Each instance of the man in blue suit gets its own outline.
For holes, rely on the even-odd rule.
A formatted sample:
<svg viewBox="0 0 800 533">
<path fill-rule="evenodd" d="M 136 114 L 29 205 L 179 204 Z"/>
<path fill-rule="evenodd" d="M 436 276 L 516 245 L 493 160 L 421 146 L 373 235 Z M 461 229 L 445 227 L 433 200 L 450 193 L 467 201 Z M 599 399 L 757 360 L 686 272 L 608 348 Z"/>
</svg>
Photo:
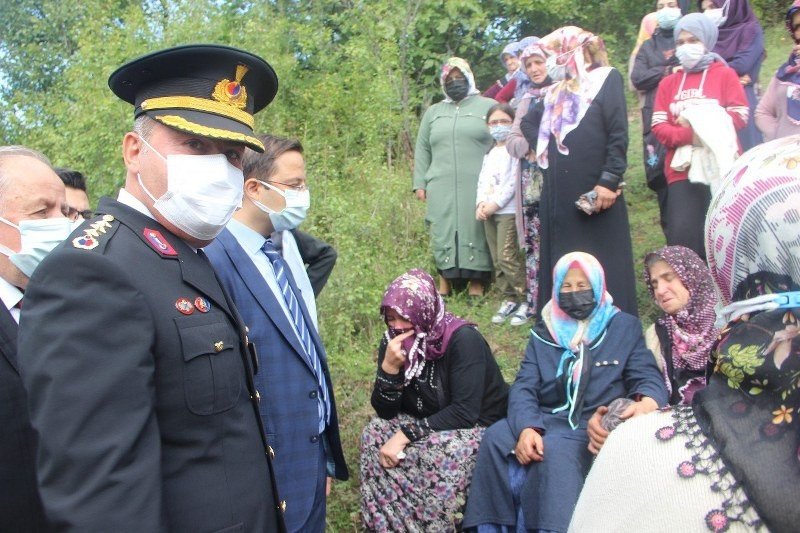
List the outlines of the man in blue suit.
<svg viewBox="0 0 800 533">
<path fill-rule="evenodd" d="M 305 217 L 310 201 L 305 179 L 305 166 L 300 142 L 266 135 L 259 137 L 265 147 L 263 155 L 247 149 L 243 160 L 244 194 L 242 206 L 227 227 L 205 251 L 249 328 L 249 337 L 258 354 L 259 369 L 255 377 L 256 385 L 262 397 L 261 412 L 270 445 L 279 460 L 275 463 L 278 491 L 286 502 L 285 519 L 288 531 L 323 532 L 325 528 L 326 496 L 329 490 L 329 477 L 346 480 L 349 475 L 341 447 L 336 409 L 326 354 L 317 330 L 314 294 L 292 232 Z"/>
</svg>

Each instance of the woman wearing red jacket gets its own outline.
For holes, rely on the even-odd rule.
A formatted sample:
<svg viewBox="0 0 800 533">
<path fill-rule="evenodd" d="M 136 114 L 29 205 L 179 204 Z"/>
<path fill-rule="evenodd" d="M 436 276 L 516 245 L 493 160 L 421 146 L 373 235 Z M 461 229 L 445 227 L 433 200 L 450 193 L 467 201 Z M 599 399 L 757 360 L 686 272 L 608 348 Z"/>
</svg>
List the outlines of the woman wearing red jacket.
<svg viewBox="0 0 800 533">
<path fill-rule="evenodd" d="M 708 185 L 688 182 L 688 170 L 681 171 L 671 168 L 671 163 L 677 149 L 685 145 L 697 144 L 697 137 L 686 119 L 680 116 L 683 110 L 690 106 L 716 103 L 728 112 L 737 131 L 746 126 L 749 113 L 747 100 L 736 73 L 719 55 L 711 52 L 717 40 L 718 29 L 708 17 L 697 13 L 684 16 L 675 27 L 676 55 L 683 69 L 664 78 L 658 86 L 652 120 L 652 130 L 657 138 L 667 149 L 665 160 L 665 173 L 668 189 L 665 218 L 666 222 L 665 233 L 668 245 L 681 245 L 691 249 L 704 259 L 703 230 L 704 221 L 710 200 L 710 191 Z"/>
</svg>

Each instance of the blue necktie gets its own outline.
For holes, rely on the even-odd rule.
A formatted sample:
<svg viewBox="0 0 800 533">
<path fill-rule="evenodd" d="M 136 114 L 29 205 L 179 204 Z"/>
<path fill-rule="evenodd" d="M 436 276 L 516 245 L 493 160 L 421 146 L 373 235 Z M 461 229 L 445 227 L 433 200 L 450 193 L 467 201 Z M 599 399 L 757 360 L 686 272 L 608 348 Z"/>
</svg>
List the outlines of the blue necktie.
<svg viewBox="0 0 800 533">
<path fill-rule="evenodd" d="M 320 360 L 311 336 L 309 329 L 302 313 L 298 299 L 291 287 L 288 280 L 288 267 L 280 253 L 275 247 L 271 239 L 267 239 L 261 250 L 271 262 L 276 279 L 282 293 L 292 319 L 293 323 L 302 343 L 308 363 L 312 367 L 318 383 L 318 404 L 320 420 L 320 434 L 324 431 L 325 425 L 329 422 L 330 412 L 330 400 Z"/>
</svg>

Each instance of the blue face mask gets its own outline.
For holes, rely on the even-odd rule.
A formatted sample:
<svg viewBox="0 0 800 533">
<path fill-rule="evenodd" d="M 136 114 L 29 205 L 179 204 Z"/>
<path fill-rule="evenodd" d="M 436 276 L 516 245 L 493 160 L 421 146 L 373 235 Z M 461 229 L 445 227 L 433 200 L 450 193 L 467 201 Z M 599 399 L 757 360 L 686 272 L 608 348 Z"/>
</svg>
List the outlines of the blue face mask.
<svg viewBox="0 0 800 533">
<path fill-rule="evenodd" d="M 491 136 L 498 142 L 502 142 L 506 140 L 511 131 L 511 125 L 500 125 L 492 126 L 489 129 Z"/>
<path fill-rule="evenodd" d="M 285 208 L 280 211 L 276 211 L 255 200 L 251 200 L 257 207 L 269 215 L 269 217 L 275 231 L 281 231 L 295 229 L 305 220 L 310 204 L 310 193 L 307 189 L 302 191 L 298 191 L 293 189 L 282 190 L 266 182 L 259 180 L 259 183 L 281 195 L 285 200 Z"/>
<path fill-rule="evenodd" d="M 673 8 L 669 7 L 665 7 L 658 11 L 656 15 L 658 26 L 665 30 L 672 30 L 676 25 L 678 20 L 681 18 L 682 14 L 680 8 L 676 7 Z"/>
<path fill-rule="evenodd" d="M 0 253 L 8 256 L 10 261 L 29 279 L 40 263 L 54 248 L 68 237 L 74 228 L 71 221 L 65 217 L 59 218 L 24 220 L 17 225 L 0 216 L 0 221 L 18 230 L 21 237 L 21 248 L 19 252 L 15 252 L 4 246 L 0 247 Z"/>
</svg>

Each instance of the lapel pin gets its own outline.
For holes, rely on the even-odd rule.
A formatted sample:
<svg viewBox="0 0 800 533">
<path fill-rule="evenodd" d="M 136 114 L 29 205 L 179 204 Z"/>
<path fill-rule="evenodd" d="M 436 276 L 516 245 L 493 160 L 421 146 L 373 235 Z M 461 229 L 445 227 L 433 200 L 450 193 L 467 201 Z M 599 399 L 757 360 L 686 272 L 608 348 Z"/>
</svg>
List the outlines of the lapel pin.
<svg viewBox="0 0 800 533">
<path fill-rule="evenodd" d="M 202 313 L 206 313 L 210 311 L 211 306 L 209 301 L 202 297 L 197 297 L 194 301 L 194 307 Z"/>
<path fill-rule="evenodd" d="M 194 311 L 194 307 L 191 302 L 188 298 L 179 298 L 175 304 L 176 309 L 180 312 L 185 315 L 191 315 Z"/>
</svg>

